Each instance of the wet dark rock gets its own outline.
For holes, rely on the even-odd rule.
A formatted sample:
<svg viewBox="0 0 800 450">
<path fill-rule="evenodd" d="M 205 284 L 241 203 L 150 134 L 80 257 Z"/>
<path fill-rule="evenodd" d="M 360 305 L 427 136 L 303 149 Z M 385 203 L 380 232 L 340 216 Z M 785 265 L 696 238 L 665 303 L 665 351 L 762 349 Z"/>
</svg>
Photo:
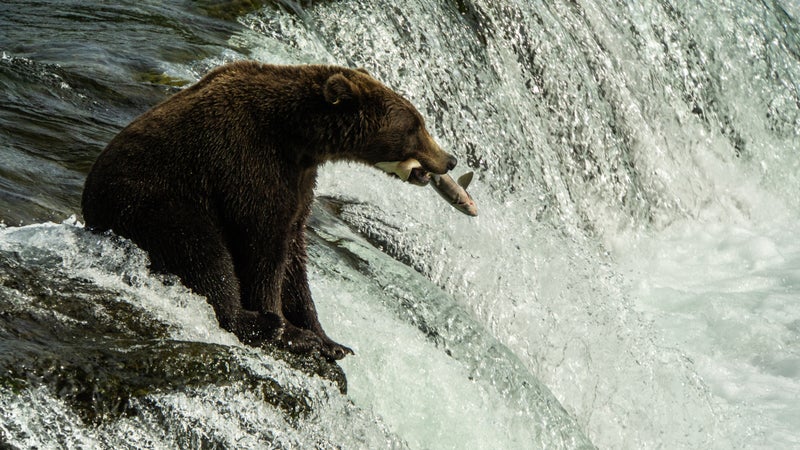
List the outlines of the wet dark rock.
<svg viewBox="0 0 800 450">
<path fill-rule="evenodd" d="M 300 384 L 286 383 L 284 375 L 272 376 L 269 367 L 258 372 L 246 363 L 247 355 L 256 349 L 200 342 L 179 341 L 170 337 L 170 326 L 157 318 L 154 314 L 123 299 L 126 294 L 100 287 L 87 280 L 68 275 L 61 269 L 62 263 L 55 255 L 24 256 L 0 250 L 0 388 L 20 392 L 25 389 L 44 386 L 56 397 L 69 404 L 84 422 L 96 424 L 137 413 L 137 405 L 146 405 L 151 394 L 189 391 L 206 386 L 235 386 L 252 393 L 282 412 L 291 424 L 312 412 L 312 400 Z M 346 380 L 341 367 L 317 354 L 298 355 L 266 347 L 265 352 L 300 372 L 332 381 L 343 393 L 346 389 Z"/>
</svg>

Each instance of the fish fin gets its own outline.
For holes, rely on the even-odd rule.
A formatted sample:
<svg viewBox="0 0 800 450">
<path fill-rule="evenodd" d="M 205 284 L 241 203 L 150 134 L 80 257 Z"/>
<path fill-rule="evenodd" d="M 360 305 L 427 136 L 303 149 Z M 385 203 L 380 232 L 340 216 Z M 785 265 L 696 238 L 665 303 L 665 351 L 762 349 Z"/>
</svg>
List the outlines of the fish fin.
<svg viewBox="0 0 800 450">
<path fill-rule="evenodd" d="M 460 186 L 464 189 L 466 190 L 473 178 L 473 172 L 468 172 L 459 177 L 457 181 Z"/>
</svg>

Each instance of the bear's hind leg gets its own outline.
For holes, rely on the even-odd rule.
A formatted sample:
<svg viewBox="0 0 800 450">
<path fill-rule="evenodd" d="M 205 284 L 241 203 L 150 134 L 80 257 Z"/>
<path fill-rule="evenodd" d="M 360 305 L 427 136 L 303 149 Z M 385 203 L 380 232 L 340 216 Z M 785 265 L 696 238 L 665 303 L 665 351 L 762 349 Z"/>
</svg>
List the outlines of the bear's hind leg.
<svg viewBox="0 0 800 450">
<path fill-rule="evenodd" d="M 233 333 L 245 344 L 256 345 L 275 339 L 279 336 L 282 324 L 279 316 L 244 309 L 241 303 L 240 283 L 235 273 L 232 257 L 220 230 L 206 214 L 187 207 L 183 204 L 161 200 L 148 203 L 141 202 L 135 210 L 129 210 L 121 217 L 113 231 L 130 239 L 149 254 L 152 270 L 175 274 L 195 293 L 205 297 L 212 306 L 222 328 Z"/>
</svg>

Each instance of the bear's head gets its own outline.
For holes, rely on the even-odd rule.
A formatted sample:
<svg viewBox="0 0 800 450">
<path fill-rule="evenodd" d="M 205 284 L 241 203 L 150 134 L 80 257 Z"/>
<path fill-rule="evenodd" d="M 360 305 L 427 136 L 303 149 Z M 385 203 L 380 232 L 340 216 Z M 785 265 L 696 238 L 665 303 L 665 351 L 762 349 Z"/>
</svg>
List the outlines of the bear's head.
<svg viewBox="0 0 800 450">
<path fill-rule="evenodd" d="M 443 174 L 454 168 L 457 162 L 456 158 L 442 150 L 427 131 L 423 117 L 410 102 L 372 77 L 362 70 L 349 70 L 345 72 L 334 73 L 326 81 L 323 88 L 324 98 L 331 106 L 357 115 L 354 136 L 354 151 L 349 157 L 380 169 L 401 179 L 419 185 L 426 185 L 430 180 L 430 173 Z"/>
</svg>

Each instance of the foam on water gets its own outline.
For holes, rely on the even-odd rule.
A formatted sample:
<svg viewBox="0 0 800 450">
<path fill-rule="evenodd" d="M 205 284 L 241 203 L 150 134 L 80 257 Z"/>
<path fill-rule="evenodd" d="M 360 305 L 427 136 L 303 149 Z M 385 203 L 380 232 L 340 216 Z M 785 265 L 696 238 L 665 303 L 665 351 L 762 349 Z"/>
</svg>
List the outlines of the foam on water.
<svg viewBox="0 0 800 450">
<path fill-rule="evenodd" d="M 44 223 L 0 230 L 0 250 L 19 253 L 24 258 L 58 260 L 63 270 L 72 276 L 87 279 L 98 285 L 119 293 L 121 301 L 134 299 L 141 306 L 158 315 L 159 319 L 170 324 L 173 339 L 190 340 L 227 345 L 238 343 L 236 337 L 219 329 L 212 307 L 202 297 L 196 296 L 174 279 L 165 285 L 163 280 L 152 277 L 147 268 L 148 260 L 145 253 L 129 244 L 127 251 L 120 249 L 119 242 L 104 236 L 94 236 L 84 231 L 83 226 L 72 217 L 63 224 Z"/>
<path fill-rule="evenodd" d="M 571 417 L 566 413 L 546 387 L 528 373 L 519 360 L 469 317 L 452 298 L 403 265 L 390 259 L 341 226 L 325 229 L 328 239 L 335 240 L 340 251 L 332 254 L 316 244 L 312 253 L 312 285 L 323 322 L 336 338 L 353 345 L 356 355 L 342 362 L 350 383 L 349 394 L 356 404 L 379 414 L 395 432 L 404 437 L 412 448 L 487 448 L 562 447 L 576 448 L 589 445 Z M 355 269 L 338 261 L 343 257 L 342 249 L 346 249 L 347 259 L 357 258 L 360 262 Z"/>
<path fill-rule="evenodd" d="M 349 375 L 350 395 L 354 402 L 369 408 L 385 420 L 398 435 L 405 436 L 411 448 L 441 448 L 445 441 L 448 448 L 483 447 L 492 441 L 502 448 L 514 448 L 536 440 L 535 430 L 518 410 L 509 409 L 495 392 L 489 392 L 470 376 L 469 370 L 457 361 L 442 357 L 442 351 L 433 345 L 415 328 L 389 315 L 385 311 L 364 302 L 365 293 L 357 291 L 353 293 L 343 290 L 341 285 L 319 282 L 314 284 L 314 292 L 327 292 L 332 294 L 318 295 L 321 313 L 326 315 L 329 326 L 343 342 L 353 343 L 356 356 L 343 362 L 343 367 Z"/>
<path fill-rule="evenodd" d="M 722 224 L 698 226 L 692 223 L 677 224 L 659 235 L 643 237 L 619 252 L 623 270 L 627 270 L 631 295 L 649 320 L 661 330 L 665 345 L 681 348 L 689 357 L 713 393 L 738 409 L 750 419 L 760 424 L 751 431 L 756 434 L 750 442 L 766 448 L 790 448 L 798 444 L 797 425 L 800 421 L 795 399 L 800 395 L 800 305 L 796 300 L 800 287 L 800 247 L 796 242 L 795 224 L 764 226 L 760 224 L 738 225 Z"/>
</svg>

